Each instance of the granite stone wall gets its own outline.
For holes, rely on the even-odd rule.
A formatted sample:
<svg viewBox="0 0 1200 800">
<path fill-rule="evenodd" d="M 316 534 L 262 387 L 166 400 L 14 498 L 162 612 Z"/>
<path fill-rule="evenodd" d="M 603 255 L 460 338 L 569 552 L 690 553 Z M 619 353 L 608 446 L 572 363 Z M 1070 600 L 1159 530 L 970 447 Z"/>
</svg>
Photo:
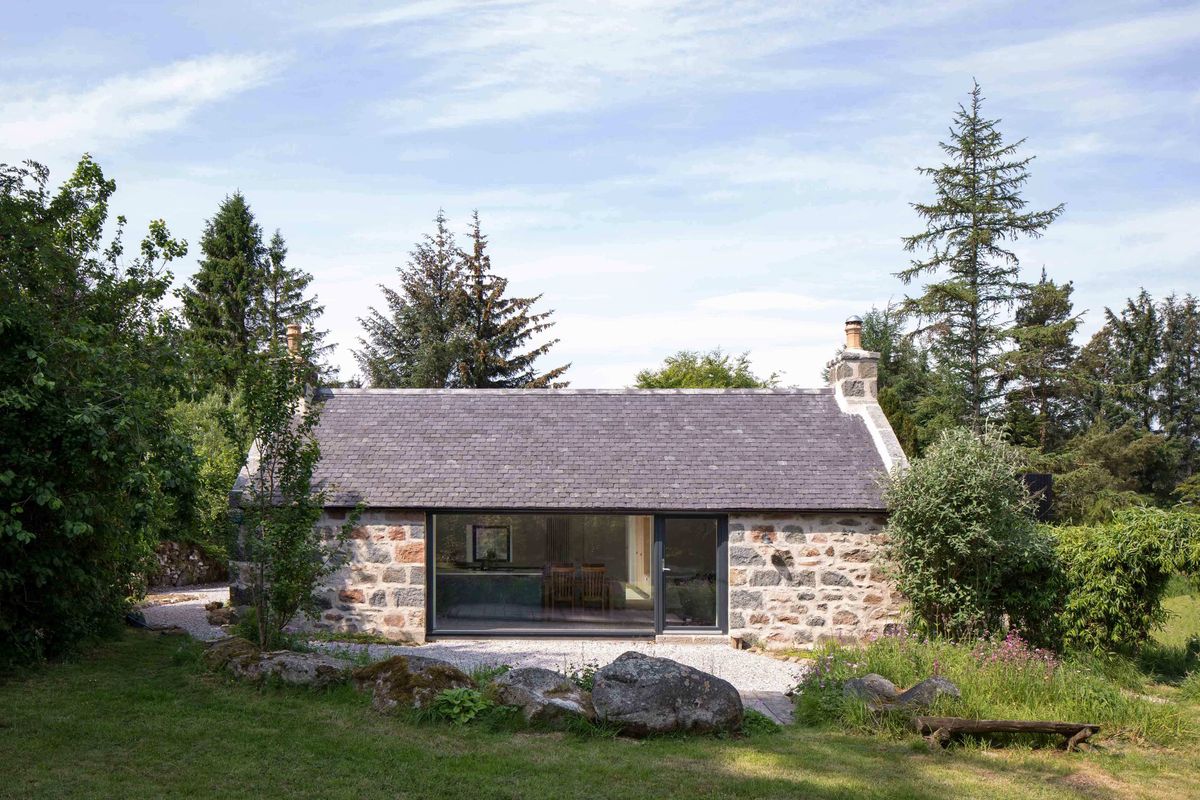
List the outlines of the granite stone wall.
<svg viewBox="0 0 1200 800">
<path fill-rule="evenodd" d="M 296 628 L 352 633 L 372 633 L 401 642 L 423 642 L 425 638 L 426 574 L 425 539 L 425 514 L 421 511 L 391 510 L 369 510 L 362 514 L 346 543 L 349 559 L 345 566 L 324 579 L 316 592 L 323 611 L 317 620 L 296 620 Z M 347 517 L 346 510 L 326 509 L 316 527 L 328 536 L 334 538 Z M 240 579 L 230 592 L 235 602 L 246 594 Z M 240 575 L 242 565 L 234 564 L 235 574 Z"/>
<path fill-rule="evenodd" d="M 773 649 L 804 648 L 829 640 L 856 640 L 888 632 L 898 621 L 901 598 L 884 579 L 876 559 L 885 535 L 883 514 L 792 514 L 784 515 L 732 516 L 729 521 L 729 633 L 747 644 Z"/>
</svg>

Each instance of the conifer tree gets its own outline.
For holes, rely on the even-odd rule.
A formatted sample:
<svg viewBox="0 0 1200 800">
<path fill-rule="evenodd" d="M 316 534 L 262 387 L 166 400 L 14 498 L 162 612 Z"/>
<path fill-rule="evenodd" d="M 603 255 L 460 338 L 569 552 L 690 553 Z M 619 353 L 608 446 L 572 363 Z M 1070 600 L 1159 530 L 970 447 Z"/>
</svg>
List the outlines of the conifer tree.
<svg viewBox="0 0 1200 800">
<path fill-rule="evenodd" d="M 260 350 L 268 350 L 272 344 L 284 344 L 286 340 L 286 328 L 291 322 L 303 325 L 306 345 L 311 348 L 312 356 L 324 373 L 332 371 L 325 364 L 334 345 L 327 343 L 328 331 L 318 329 L 315 325 L 325 310 L 316 296 L 307 294 L 313 276 L 304 270 L 288 266 L 286 262 L 288 248 L 281 233 L 277 228 L 267 247 L 264 265 L 263 288 L 256 310 L 257 338 Z"/>
<path fill-rule="evenodd" d="M 1127 300 L 1124 308 L 1118 313 L 1109 308 L 1105 309 L 1105 326 L 1093 337 L 1099 340 L 1091 348 L 1095 353 L 1094 361 L 1104 360 L 1096 365 L 1096 394 L 1102 398 L 1100 408 L 1115 428 L 1134 420 L 1143 431 L 1154 431 L 1158 403 L 1157 380 L 1163 352 L 1163 321 L 1157 305 L 1149 293 L 1142 289 L 1136 297 Z"/>
<path fill-rule="evenodd" d="M 982 116 L 983 95 L 977 82 L 972 89 L 969 106 L 960 106 L 951 129 L 951 140 L 940 145 L 948 160 L 939 167 L 918 169 L 933 180 L 936 196 L 932 202 L 912 204 L 927 226 L 923 232 L 903 239 L 906 251 L 927 253 L 926 258 L 915 258 L 897 275 L 906 284 L 925 275 L 941 275 L 940 279 L 925 286 L 922 295 L 906 300 L 906 308 L 921 319 L 924 331 L 932 334 L 934 359 L 954 378 L 965 398 L 965 420 L 975 432 L 982 432 L 985 413 L 998 394 L 996 385 L 1000 354 L 1012 322 L 1005 317 L 1022 290 L 1018 259 L 1010 244 L 1022 236 L 1038 237 L 1060 215 L 1063 205 L 1040 211 L 1024 211 L 1027 204 L 1021 195 L 1032 157 L 1017 157 L 1017 151 L 1025 140 L 1006 145 L 995 121 Z"/>
<path fill-rule="evenodd" d="M 1163 363 L 1159 373 L 1160 396 L 1158 404 L 1158 415 L 1162 421 L 1163 430 L 1170 440 L 1179 444 L 1181 455 L 1181 476 L 1184 480 L 1195 474 L 1200 464 L 1200 303 L 1195 296 L 1189 294 L 1181 298 L 1171 294 L 1162 304 L 1163 329 Z"/>
<path fill-rule="evenodd" d="M 1078 409 L 1072 394 L 1069 372 L 1078 354 L 1078 347 L 1073 344 L 1073 337 L 1080 321 L 1080 315 L 1074 313 L 1071 298 L 1074 286 L 1070 282 L 1060 285 L 1049 279 L 1044 269 L 1039 282 L 1033 285 L 1017 309 L 1015 323 L 1010 335 L 1015 346 L 1003 355 L 999 379 L 999 388 L 1006 390 L 1006 413 L 1010 438 L 1017 444 L 1036 447 L 1047 453 L 1069 435 L 1078 417 Z"/>
<path fill-rule="evenodd" d="M 359 318 L 365 332 L 354 355 L 370 385 L 382 388 L 440 388 L 453 385 L 462 347 L 460 328 L 463 318 L 462 261 L 443 211 L 438 211 L 435 234 L 424 236 L 411 253 L 406 267 L 398 268 L 400 287 L 396 290 L 381 285 L 387 305 L 387 313 L 371 307 L 367 318 Z"/>
<path fill-rule="evenodd" d="M 183 314 L 188 326 L 187 340 L 192 364 L 201 386 L 213 381 L 231 392 L 236 385 L 241 366 L 258 347 L 258 330 L 254 319 L 257 305 L 263 291 L 265 249 L 261 229 L 243 195 L 237 191 L 223 201 L 214 217 L 207 222 L 200 241 L 202 256 L 199 268 L 181 292 Z"/>
<path fill-rule="evenodd" d="M 551 340 L 521 352 L 530 339 L 545 332 L 554 324 L 550 319 L 552 311 L 533 313 L 531 308 L 542 297 L 506 297 L 507 280 L 493 273 L 487 249 L 487 237 L 482 233 L 477 210 L 473 215 L 469 236 L 471 250 L 462 252 L 463 299 L 462 344 L 455 379 L 456 386 L 475 388 L 540 388 L 565 386 L 566 382 L 555 382 L 570 365 L 563 365 L 539 374 L 536 363 L 558 340 Z"/>
</svg>

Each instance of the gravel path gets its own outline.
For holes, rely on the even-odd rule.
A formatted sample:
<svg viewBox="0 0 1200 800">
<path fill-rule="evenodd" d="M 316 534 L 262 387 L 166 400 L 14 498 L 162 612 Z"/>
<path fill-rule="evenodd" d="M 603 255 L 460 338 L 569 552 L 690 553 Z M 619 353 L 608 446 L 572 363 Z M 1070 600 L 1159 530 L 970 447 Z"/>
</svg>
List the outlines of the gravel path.
<svg viewBox="0 0 1200 800">
<path fill-rule="evenodd" d="M 197 586 L 167 587 L 150 591 L 139 607 L 150 627 L 180 627 L 197 639 L 208 642 L 228 635 L 224 630 L 208 624 L 204 605 L 214 601 L 227 602 L 229 598 L 228 584 L 210 584 Z"/>
<path fill-rule="evenodd" d="M 483 639 L 449 639 L 416 646 L 365 644 L 313 641 L 312 646 L 334 653 L 360 654 L 365 650 L 371 660 L 381 660 L 394 655 L 413 654 L 446 660 L 467 671 L 482 666 L 538 666 L 564 672 L 590 665 L 605 666 L 625 651 L 633 650 L 681 662 L 729 681 L 738 690 L 746 704 L 782 722 L 790 722 L 791 703 L 783 694 L 796 686 L 809 667 L 806 663 L 792 663 L 718 644 L 676 644 L 637 640 L 547 639 L 533 640 Z M 203 585 L 161 589 L 149 593 L 140 607 L 150 627 L 180 627 L 199 640 L 210 641 L 229 635 L 220 628 L 208 624 L 204 605 L 214 601 L 228 602 L 228 585 Z"/>
</svg>

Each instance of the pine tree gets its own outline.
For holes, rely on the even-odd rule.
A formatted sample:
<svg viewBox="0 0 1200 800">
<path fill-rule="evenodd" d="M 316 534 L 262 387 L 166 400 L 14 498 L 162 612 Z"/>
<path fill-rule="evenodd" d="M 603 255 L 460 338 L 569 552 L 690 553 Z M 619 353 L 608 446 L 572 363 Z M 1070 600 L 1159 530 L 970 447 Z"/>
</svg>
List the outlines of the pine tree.
<svg viewBox="0 0 1200 800">
<path fill-rule="evenodd" d="M 487 237 L 482 233 L 477 210 L 473 215 L 470 233 L 471 250 L 462 252 L 463 302 L 462 347 L 455 378 L 456 385 L 473 388 L 538 388 L 567 386 L 566 382 L 555 382 L 570 365 L 563 365 L 539 374 L 534 364 L 559 340 L 551 340 L 520 353 L 530 339 L 547 331 L 554 323 L 549 319 L 553 311 L 533 313 L 531 308 L 542 297 L 506 297 L 507 280 L 493 273 L 487 249 Z"/>
<path fill-rule="evenodd" d="M 399 291 L 381 285 L 387 305 L 387 313 L 371 307 L 368 317 L 359 319 L 366 333 L 354 355 L 371 386 L 385 388 L 440 388 L 453 385 L 461 355 L 462 340 L 460 329 L 463 317 L 462 261 L 443 211 L 438 211 L 435 234 L 424 236 L 411 253 L 407 265 L 397 270 L 400 278 Z"/>
<path fill-rule="evenodd" d="M 272 343 L 285 345 L 287 325 L 297 323 L 303 326 L 305 338 L 323 374 L 333 373 L 333 369 L 326 364 L 334 345 L 327 343 L 328 331 L 318 329 L 315 325 L 325 310 L 315 295 L 306 295 L 312 280 L 312 274 L 286 264 L 288 249 L 281 233 L 277 228 L 266 250 L 265 270 L 262 293 L 255 308 L 256 336 L 259 349 L 267 350 Z"/>
<path fill-rule="evenodd" d="M 928 258 L 914 260 L 898 276 L 906 285 L 921 276 L 945 271 L 945 278 L 925 286 L 922 296 L 907 299 L 906 307 L 925 323 L 923 330 L 933 334 L 933 355 L 955 380 L 965 397 L 965 420 L 976 433 L 983 429 L 983 417 L 998 394 L 996 386 L 1000 355 L 1011 324 L 1004 316 L 1022 290 L 1018 259 L 1008 243 L 1022 236 L 1038 237 L 1061 214 L 1063 205 L 1041 211 L 1025 212 L 1026 202 L 1021 195 L 1032 157 L 1017 158 L 1016 152 L 1025 140 L 1006 145 L 995 121 L 982 117 L 982 91 L 976 82 L 972 90 L 969 107 L 960 106 L 951 129 L 951 140 L 940 144 L 948 160 L 938 168 L 919 168 L 919 172 L 932 178 L 937 198 L 932 202 L 912 204 L 926 223 L 926 230 L 903 240 L 908 252 L 928 251 Z"/>
<path fill-rule="evenodd" d="M 254 319 L 257 305 L 263 291 L 265 249 L 262 239 L 262 231 L 243 195 L 237 191 L 223 201 L 215 216 L 207 222 L 199 245 L 203 256 L 198 270 L 180 293 L 184 317 L 188 325 L 187 342 L 198 384 L 207 387 L 211 381 L 232 391 L 248 356 L 258 349 L 258 330 Z"/>
<path fill-rule="evenodd" d="M 1079 348 L 1073 344 L 1073 337 L 1080 321 L 1080 315 L 1074 314 L 1071 298 L 1073 286 L 1070 282 L 1060 285 L 1049 279 L 1043 269 L 1040 281 L 1032 286 L 1016 311 L 1015 327 L 1011 331 L 1014 348 L 1003 355 L 998 388 L 1006 390 L 1006 413 L 1010 437 L 1016 444 L 1035 447 L 1047 453 L 1069 436 L 1078 417 L 1078 405 L 1072 396 L 1069 372 L 1077 357 Z"/>
</svg>

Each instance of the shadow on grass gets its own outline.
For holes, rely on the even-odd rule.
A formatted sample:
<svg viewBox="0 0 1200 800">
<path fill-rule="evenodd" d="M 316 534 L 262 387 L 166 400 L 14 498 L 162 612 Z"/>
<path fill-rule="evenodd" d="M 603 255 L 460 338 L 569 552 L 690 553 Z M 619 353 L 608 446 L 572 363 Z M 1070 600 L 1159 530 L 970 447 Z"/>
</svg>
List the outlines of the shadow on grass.
<svg viewBox="0 0 1200 800">
<path fill-rule="evenodd" d="M 792 728 L 775 735 L 745 739 L 667 738 L 645 741 L 564 734 L 515 733 L 505 726 L 419 724 L 372 713 L 366 696 L 345 687 L 326 692 L 247 686 L 201 671 L 194 645 L 177 637 L 131 632 L 76 663 L 57 665 L 0 688 L 0 757 L 6 766 L 0 797 L 191 797 L 256 798 L 279 796 L 337 798 L 585 798 L 839 798 L 1068 797 L 1079 757 L 1002 757 L 981 750 L 932 755 L 907 743 Z M 1089 797 L 1121 796 L 1102 787 L 1086 789 Z"/>
</svg>

